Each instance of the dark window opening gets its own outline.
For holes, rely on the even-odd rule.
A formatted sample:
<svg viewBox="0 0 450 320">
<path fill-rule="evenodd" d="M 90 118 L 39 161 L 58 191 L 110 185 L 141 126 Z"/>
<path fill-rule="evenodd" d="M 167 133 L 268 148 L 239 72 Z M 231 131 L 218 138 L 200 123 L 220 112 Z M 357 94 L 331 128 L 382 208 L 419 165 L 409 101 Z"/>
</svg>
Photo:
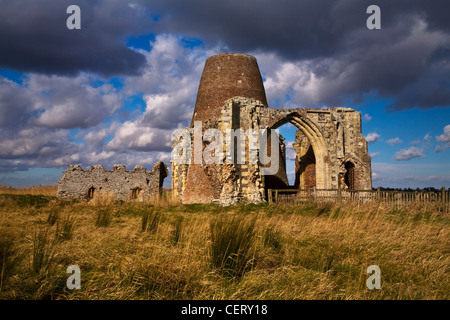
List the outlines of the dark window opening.
<svg viewBox="0 0 450 320">
<path fill-rule="evenodd" d="M 354 164 L 351 162 L 347 162 L 345 165 L 346 173 L 345 171 L 344 181 L 346 185 L 349 189 L 355 189 L 356 185 L 355 168 Z"/>
<path fill-rule="evenodd" d="M 138 199 L 141 192 L 141 188 L 136 188 L 132 189 L 132 199 Z"/>
<path fill-rule="evenodd" d="M 95 194 L 95 189 L 96 188 L 92 187 L 88 189 L 88 199 L 93 199 Z"/>
</svg>

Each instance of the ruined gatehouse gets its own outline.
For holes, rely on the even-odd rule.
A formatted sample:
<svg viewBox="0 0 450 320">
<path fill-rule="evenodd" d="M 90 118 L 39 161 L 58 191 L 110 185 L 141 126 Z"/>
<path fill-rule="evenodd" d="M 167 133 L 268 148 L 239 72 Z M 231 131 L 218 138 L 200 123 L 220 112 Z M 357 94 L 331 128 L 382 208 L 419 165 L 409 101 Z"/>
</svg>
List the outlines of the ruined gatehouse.
<svg viewBox="0 0 450 320">
<path fill-rule="evenodd" d="M 371 172 L 371 160 L 368 152 L 367 143 L 361 132 L 361 118 L 360 113 L 349 108 L 338 108 L 320 109 L 312 108 L 276 109 L 268 107 L 262 79 L 256 59 L 250 55 L 230 53 L 217 55 L 207 58 L 200 82 L 191 127 L 185 128 L 194 134 L 199 130 L 203 133 L 212 128 L 220 130 L 225 138 L 227 130 L 265 130 L 275 135 L 275 129 L 289 122 L 298 128 L 293 146 L 296 154 L 295 186 L 289 186 L 286 171 L 286 155 L 283 137 L 279 136 L 279 168 L 275 174 L 263 175 L 263 163 L 239 163 L 235 160 L 231 163 L 224 162 L 220 164 L 194 163 L 195 153 L 203 153 L 208 145 L 208 141 L 203 140 L 199 151 L 195 149 L 194 138 L 187 142 L 193 149 L 190 163 L 177 163 L 172 160 L 172 194 L 184 203 L 201 203 L 218 202 L 225 205 L 241 202 L 256 203 L 267 201 L 267 189 L 299 188 L 334 189 L 341 188 L 367 190 L 372 189 Z M 249 160 L 250 152 L 254 151 L 247 140 L 245 159 Z M 181 143 L 187 143 L 181 139 L 174 141 L 173 150 Z M 195 126 L 201 122 L 201 129 Z M 224 157 L 228 156 L 224 147 Z"/>
</svg>

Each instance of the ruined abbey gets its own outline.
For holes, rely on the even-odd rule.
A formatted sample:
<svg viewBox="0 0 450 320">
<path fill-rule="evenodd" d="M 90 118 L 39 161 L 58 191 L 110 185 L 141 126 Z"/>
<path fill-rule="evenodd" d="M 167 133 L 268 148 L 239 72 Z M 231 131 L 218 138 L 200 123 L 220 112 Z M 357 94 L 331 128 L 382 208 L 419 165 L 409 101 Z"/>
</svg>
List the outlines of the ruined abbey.
<svg viewBox="0 0 450 320">
<path fill-rule="evenodd" d="M 295 186 L 289 186 L 286 172 L 284 139 L 279 135 L 279 165 L 274 174 L 265 175 L 263 169 L 266 165 L 259 161 L 253 164 L 249 162 L 251 152 L 259 153 L 265 150 L 253 149 L 249 142 L 245 141 L 245 160 L 242 164 L 237 161 L 207 164 L 198 164 L 194 162 L 178 164 L 172 160 L 172 193 L 184 203 L 201 203 L 216 202 L 226 205 L 240 202 L 259 203 L 267 200 L 267 189 L 301 188 L 332 189 L 342 188 L 368 190 L 372 189 L 371 176 L 371 162 L 366 141 L 362 134 L 360 113 L 349 108 L 316 109 L 312 108 L 278 109 L 269 108 L 267 103 L 261 75 L 255 57 L 243 54 L 220 54 L 207 59 L 200 82 L 191 127 L 187 129 L 195 134 L 195 123 L 201 123 L 202 134 L 212 128 L 217 129 L 227 138 L 227 131 L 239 129 L 246 130 L 265 130 L 275 135 L 275 129 L 289 122 L 298 128 L 293 146 L 296 153 Z M 192 145 L 191 161 L 197 153 L 204 153 L 209 141 L 203 141 L 200 147 L 195 148 L 195 137 L 187 143 Z M 181 143 L 181 139 L 174 141 L 174 148 Z M 231 151 L 223 148 L 224 157 Z"/>
<path fill-rule="evenodd" d="M 174 137 L 172 160 L 172 195 L 183 203 L 207 203 L 214 202 L 226 205 L 240 203 L 258 203 L 266 201 L 268 189 L 337 189 L 368 190 L 372 189 L 371 174 L 371 162 L 366 141 L 362 134 L 360 113 L 349 108 L 316 109 L 312 108 L 277 109 L 268 107 L 262 79 L 256 59 L 251 55 L 228 53 L 212 56 L 206 60 L 199 86 L 196 103 L 190 127 L 183 129 L 188 135 Z M 164 163 L 158 162 L 150 173 L 138 165 L 133 171 L 127 171 L 124 165 L 116 165 L 112 171 L 106 171 L 98 164 L 85 172 L 80 166 L 69 166 L 58 185 L 58 198 L 88 200 L 100 193 L 112 195 L 115 199 L 145 201 L 159 196 L 163 180 L 167 175 L 167 169 Z M 286 170 L 286 148 L 283 137 L 275 130 L 286 123 L 292 123 L 297 129 L 292 147 L 295 152 L 295 184 L 289 187 Z M 206 137 L 211 130 L 219 132 L 225 142 L 220 148 L 211 149 L 211 140 Z M 249 131 L 265 133 L 271 142 L 276 140 L 276 144 L 261 144 L 263 136 L 257 134 L 255 142 L 250 139 Z M 213 162 L 203 161 L 203 157 L 209 153 L 216 157 L 223 157 L 223 161 Z M 234 156 L 239 146 L 244 146 L 241 157 Z M 276 162 L 275 171 L 266 169 Z M 174 161 L 180 157 L 188 160 L 183 162 Z M 272 157 L 271 163 L 262 160 Z M 273 155 L 277 155 L 277 162 L 273 161 Z M 238 136 L 228 134 L 238 131 Z"/>
</svg>

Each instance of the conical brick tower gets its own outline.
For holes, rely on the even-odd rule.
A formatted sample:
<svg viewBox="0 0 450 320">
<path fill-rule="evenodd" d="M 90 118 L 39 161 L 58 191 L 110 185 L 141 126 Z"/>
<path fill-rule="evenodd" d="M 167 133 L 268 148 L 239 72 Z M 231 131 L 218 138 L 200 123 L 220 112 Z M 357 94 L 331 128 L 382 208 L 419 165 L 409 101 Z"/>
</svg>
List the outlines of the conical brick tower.
<svg viewBox="0 0 450 320">
<path fill-rule="evenodd" d="M 239 96 L 259 100 L 263 105 L 267 106 L 267 102 L 263 82 L 257 62 L 256 58 L 249 55 L 237 53 L 226 53 L 209 57 L 205 63 L 199 86 L 196 103 L 191 124 L 192 128 L 194 125 L 194 121 L 201 121 L 203 128 L 208 127 L 214 127 L 213 123 L 220 117 L 221 108 L 226 100 Z M 190 164 L 186 181 L 186 189 L 183 196 L 183 203 L 209 203 L 218 198 L 221 190 L 221 186 L 215 174 L 206 174 L 204 165 L 196 164 Z"/>
<path fill-rule="evenodd" d="M 196 103 L 191 125 L 192 127 L 194 121 L 212 121 L 217 119 L 220 115 L 220 108 L 226 100 L 239 96 L 256 99 L 266 106 L 267 104 L 265 92 L 262 79 L 256 58 L 249 55 L 237 53 L 226 53 L 212 56 L 206 60 L 199 86 Z"/>
</svg>

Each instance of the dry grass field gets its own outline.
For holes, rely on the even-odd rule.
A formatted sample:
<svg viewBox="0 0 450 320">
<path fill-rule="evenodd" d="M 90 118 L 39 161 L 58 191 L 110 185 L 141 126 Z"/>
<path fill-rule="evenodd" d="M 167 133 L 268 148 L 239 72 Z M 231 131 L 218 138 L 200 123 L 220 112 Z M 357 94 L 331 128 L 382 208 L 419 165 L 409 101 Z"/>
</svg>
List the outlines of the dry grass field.
<svg viewBox="0 0 450 320">
<path fill-rule="evenodd" d="M 109 201 L 98 201 L 94 203 L 72 202 L 58 202 L 47 187 L 40 192 L 45 195 L 29 194 L 27 190 L 0 194 L 0 299 L 286 299 L 450 299 L 449 262 L 449 215 L 435 210 L 417 207 L 406 210 L 397 210 L 374 205 L 354 206 L 347 204 L 337 207 L 329 205 L 242 205 L 224 208 L 216 205 L 182 205 L 166 200 L 155 203 L 113 203 Z M 72 264 L 81 268 L 81 290 L 70 290 L 66 287 L 67 269 Z M 378 265 L 381 270 L 381 289 L 368 290 L 366 268 L 371 265 Z"/>
</svg>

